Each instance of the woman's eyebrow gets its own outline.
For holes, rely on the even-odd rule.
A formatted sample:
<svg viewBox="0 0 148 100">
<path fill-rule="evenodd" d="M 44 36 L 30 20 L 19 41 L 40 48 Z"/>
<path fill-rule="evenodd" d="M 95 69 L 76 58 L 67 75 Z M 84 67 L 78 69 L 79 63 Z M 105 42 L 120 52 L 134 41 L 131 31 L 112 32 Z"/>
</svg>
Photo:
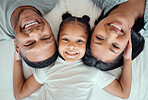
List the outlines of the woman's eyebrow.
<svg viewBox="0 0 148 100">
<path fill-rule="evenodd" d="M 104 45 L 102 43 L 96 42 L 93 40 L 94 43 L 100 45 Z"/>
<path fill-rule="evenodd" d="M 113 50 L 114 49 L 109 48 L 110 51 L 116 54 L 119 54 Z"/>
</svg>

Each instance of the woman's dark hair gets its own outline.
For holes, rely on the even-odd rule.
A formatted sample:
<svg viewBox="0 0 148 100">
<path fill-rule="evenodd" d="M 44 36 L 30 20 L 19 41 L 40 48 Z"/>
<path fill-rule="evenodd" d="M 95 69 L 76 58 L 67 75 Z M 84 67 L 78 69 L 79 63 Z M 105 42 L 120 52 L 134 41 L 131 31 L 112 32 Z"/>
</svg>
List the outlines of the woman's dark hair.
<svg viewBox="0 0 148 100">
<path fill-rule="evenodd" d="M 119 67 L 123 65 L 123 56 L 124 50 L 113 62 L 107 63 L 103 62 L 92 56 L 91 52 L 90 51 L 90 42 L 92 34 L 92 31 L 91 33 L 88 40 L 87 48 L 85 56 L 84 55 L 83 60 L 84 64 L 94 67 L 95 67 L 103 71 L 106 71 L 114 69 Z M 143 50 L 145 41 L 143 37 L 139 34 L 141 33 L 136 32 L 133 30 L 131 30 L 132 50 L 132 59 L 136 58 Z M 97 21 L 96 19 L 95 26 L 99 23 L 100 20 L 104 18 L 103 11 L 101 15 L 98 19 Z M 99 54 L 99 51 L 98 52 Z"/>
<path fill-rule="evenodd" d="M 90 23 L 89 25 L 90 17 L 86 15 L 85 15 L 81 17 L 76 17 L 71 15 L 71 14 L 67 12 L 63 14 L 62 17 L 62 21 L 59 28 L 58 37 L 57 35 L 58 39 L 56 40 L 59 40 L 59 34 L 62 29 L 64 26 L 65 25 L 72 22 L 77 22 L 81 24 L 83 24 L 86 29 L 86 33 L 89 34 L 90 32 Z"/>
</svg>

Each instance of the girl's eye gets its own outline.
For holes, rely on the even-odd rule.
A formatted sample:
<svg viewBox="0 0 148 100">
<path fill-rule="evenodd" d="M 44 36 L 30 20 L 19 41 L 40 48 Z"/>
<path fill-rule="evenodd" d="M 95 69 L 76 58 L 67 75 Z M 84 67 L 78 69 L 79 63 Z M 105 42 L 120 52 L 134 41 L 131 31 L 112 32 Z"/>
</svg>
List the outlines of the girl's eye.
<svg viewBox="0 0 148 100">
<path fill-rule="evenodd" d="M 76 42 L 81 43 L 83 42 L 83 40 L 79 40 Z"/>
<path fill-rule="evenodd" d="M 70 41 L 68 39 L 64 38 L 64 39 L 61 40 L 65 41 Z"/>
<path fill-rule="evenodd" d="M 105 40 L 103 38 L 97 36 L 95 37 L 99 40 Z"/>
<path fill-rule="evenodd" d="M 114 48 L 120 49 L 119 48 L 116 44 L 112 44 Z"/>
</svg>

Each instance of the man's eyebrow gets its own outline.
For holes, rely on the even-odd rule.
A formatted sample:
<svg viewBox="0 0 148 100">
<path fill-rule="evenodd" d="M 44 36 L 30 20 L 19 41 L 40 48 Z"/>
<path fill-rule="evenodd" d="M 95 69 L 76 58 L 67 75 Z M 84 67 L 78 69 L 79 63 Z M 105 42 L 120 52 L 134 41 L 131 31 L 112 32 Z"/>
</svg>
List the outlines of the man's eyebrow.
<svg viewBox="0 0 148 100">
<path fill-rule="evenodd" d="M 102 43 L 96 42 L 93 40 L 94 43 L 100 45 L 104 45 Z"/>
<path fill-rule="evenodd" d="M 116 54 L 119 54 L 110 48 L 109 49 L 110 51 Z"/>
</svg>

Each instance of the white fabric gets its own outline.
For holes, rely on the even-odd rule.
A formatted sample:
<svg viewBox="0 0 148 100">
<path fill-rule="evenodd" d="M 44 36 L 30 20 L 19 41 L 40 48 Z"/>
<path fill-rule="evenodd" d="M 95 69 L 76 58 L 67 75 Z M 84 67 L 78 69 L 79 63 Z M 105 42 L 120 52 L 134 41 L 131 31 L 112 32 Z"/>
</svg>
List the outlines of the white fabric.
<svg viewBox="0 0 148 100">
<path fill-rule="evenodd" d="M 0 20 L 0 40 L 5 39 L 9 39 L 14 38 L 14 31 L 12 29 L 10 21 L 11 17 L 12 14 L 15 9 L 21 6 L 29 5 L 34 7 L 38 9 L 43 15 L 48 12 L 52 10 L 50 9 L 53 9 L 55 5 L 58 1 L 59 0 L 0 0 L 0 15 L 1 13 Z M 40 3 L 41 2 L 43 3 Z"/>
<path fill-rule="evenodd" d="M 61 16 L 66 10 L 67 12 L 67 8 L 73 11 L 72 14 L 75 15 L 79 15 L 81 16 L 88 13 L 91 18 L 92 24 L 97 15 L 98 17 L 100 13 L 100 10 L 91 2 L 90 1 L 92 0 L 60 0 L 60 1 L 52 11 L 45 17 L 50 21 L 50 25 L 52 25 L 52 28 L 55 35 L 57 35 L 59 24 L 61 21 Z M 3 40 L 5 41 L 0 41 L 0 88 L 0 100 L 14 100 L 13 93 L 12 75 L 13 73 L 13 55 L 14 49 L 13 40 Z M 131 93 L 129 99 L 126 100 L 148 100 L 148 53 L 148 37 L 144 37 L 146 41 L 144 51 L 134 60 L 132 64 L 133 64 L 133 75 Z M 111 95 L 99 87 L 98 86 L 94 86 L 97 87 L 93 90 L 96 91 L 93 95 L 93 98 L 90 100 L 95 100 L 97 97 L 98 99 L 97 100 L 123 100 Z M 24 99 L 27 100 L 41 100 L 40 97 L 42 96 L 44 97 L 46 93 L 37 91 L 37 92 L 26 98 Z M 31 73 L 32 75 L 32 68 L 28 67 L 24 64 L 24 73 L 26 78 L 30 76 Z M 113 74 L 118 76 L 119 77 L 121 69 L 116 69 L 110 72 L 113 73 Z M 5 14 L 2 11 L 5 9 L 0 9 L 1 14 L 0 19 L 1 20 L 6 17 L 2 16 Z M 44 90 L 46 90 L 46 85 L 43 85 L 41 88 Z M 7 1 L 10 1 L 8 0 L 0 0 L 0 3 Z M 0 30 L 7 32 L 9 32 L 4 29 L 1 29 L 0 27 Z M 5 10 L 7 10 L 10 7 L 8 6 Z M 2 25 L 7 26 L 3 23 L 0 23 Z M 0 7 L 1 8 L 5 5 L 1 4 L 3 5 Z M 0 35 L 0 39 L 2 38 Z M 11 1 L 10 4 L 12 3 Z M 15 1 L 17 0 L 13 0 Z"/>
<path fill-rule="evenodd" d="M 12 100 L 14 99 L 13 94 L 13 84 L 12 79 L 13 81 L 12 77 L 13 79 L 13 65 L 14 51 L 13 40 L 8 40 L 6 41 L 0 41 L 0 54 L 1 52 L 0 57 L 0 100 Z"/>
<path fill-rule="evenodd" d="M 75 63 L 69 63 L 58 57 L 54 65 L 46 68 L 40 69 L 35 69 L 34 73 L 33 74 L 36 80 L 41 84 L 45 83 L 47 87 L 46 100 L 92 100 L 91 97 L 92 99 L 91 95 L 96 91 L 92 91 L 94 90 L 94 86 L 97 85 L 102 88 L 106 87 L 108 85 L 115 80 L 115 76 L 112 75 L 107 73 L 107 72 L 100 71 L 100 70 L 93 67 L 91 67 L 84 65 L 82 61 L 80 60 Z M 93 99 L 96 100 L 98 99 Z"/>
<path fill-rule="evenodd" d="M 96 6 L 98 5 L 96 5 L 90 0 L 70 0 L 70 3 L 69 0 L 59 0 L 59 1 L 53 10 L 51 11 L 46 15 L 45 14 L 45 18 L 49 23 L 51 27 L 56 39 L 57 39 L 58 29 L 59 31 L 59 26 L 62 20 L 62 14 L 68 11 L 70 13 L 74 16 L 81 17 L 84 15 L 88 15 L 90 18 L 90 26 L 93 27 L 94 25 L 94 21 L 99 17 L 101 13 L 101 9 Z"/>
</svg>

